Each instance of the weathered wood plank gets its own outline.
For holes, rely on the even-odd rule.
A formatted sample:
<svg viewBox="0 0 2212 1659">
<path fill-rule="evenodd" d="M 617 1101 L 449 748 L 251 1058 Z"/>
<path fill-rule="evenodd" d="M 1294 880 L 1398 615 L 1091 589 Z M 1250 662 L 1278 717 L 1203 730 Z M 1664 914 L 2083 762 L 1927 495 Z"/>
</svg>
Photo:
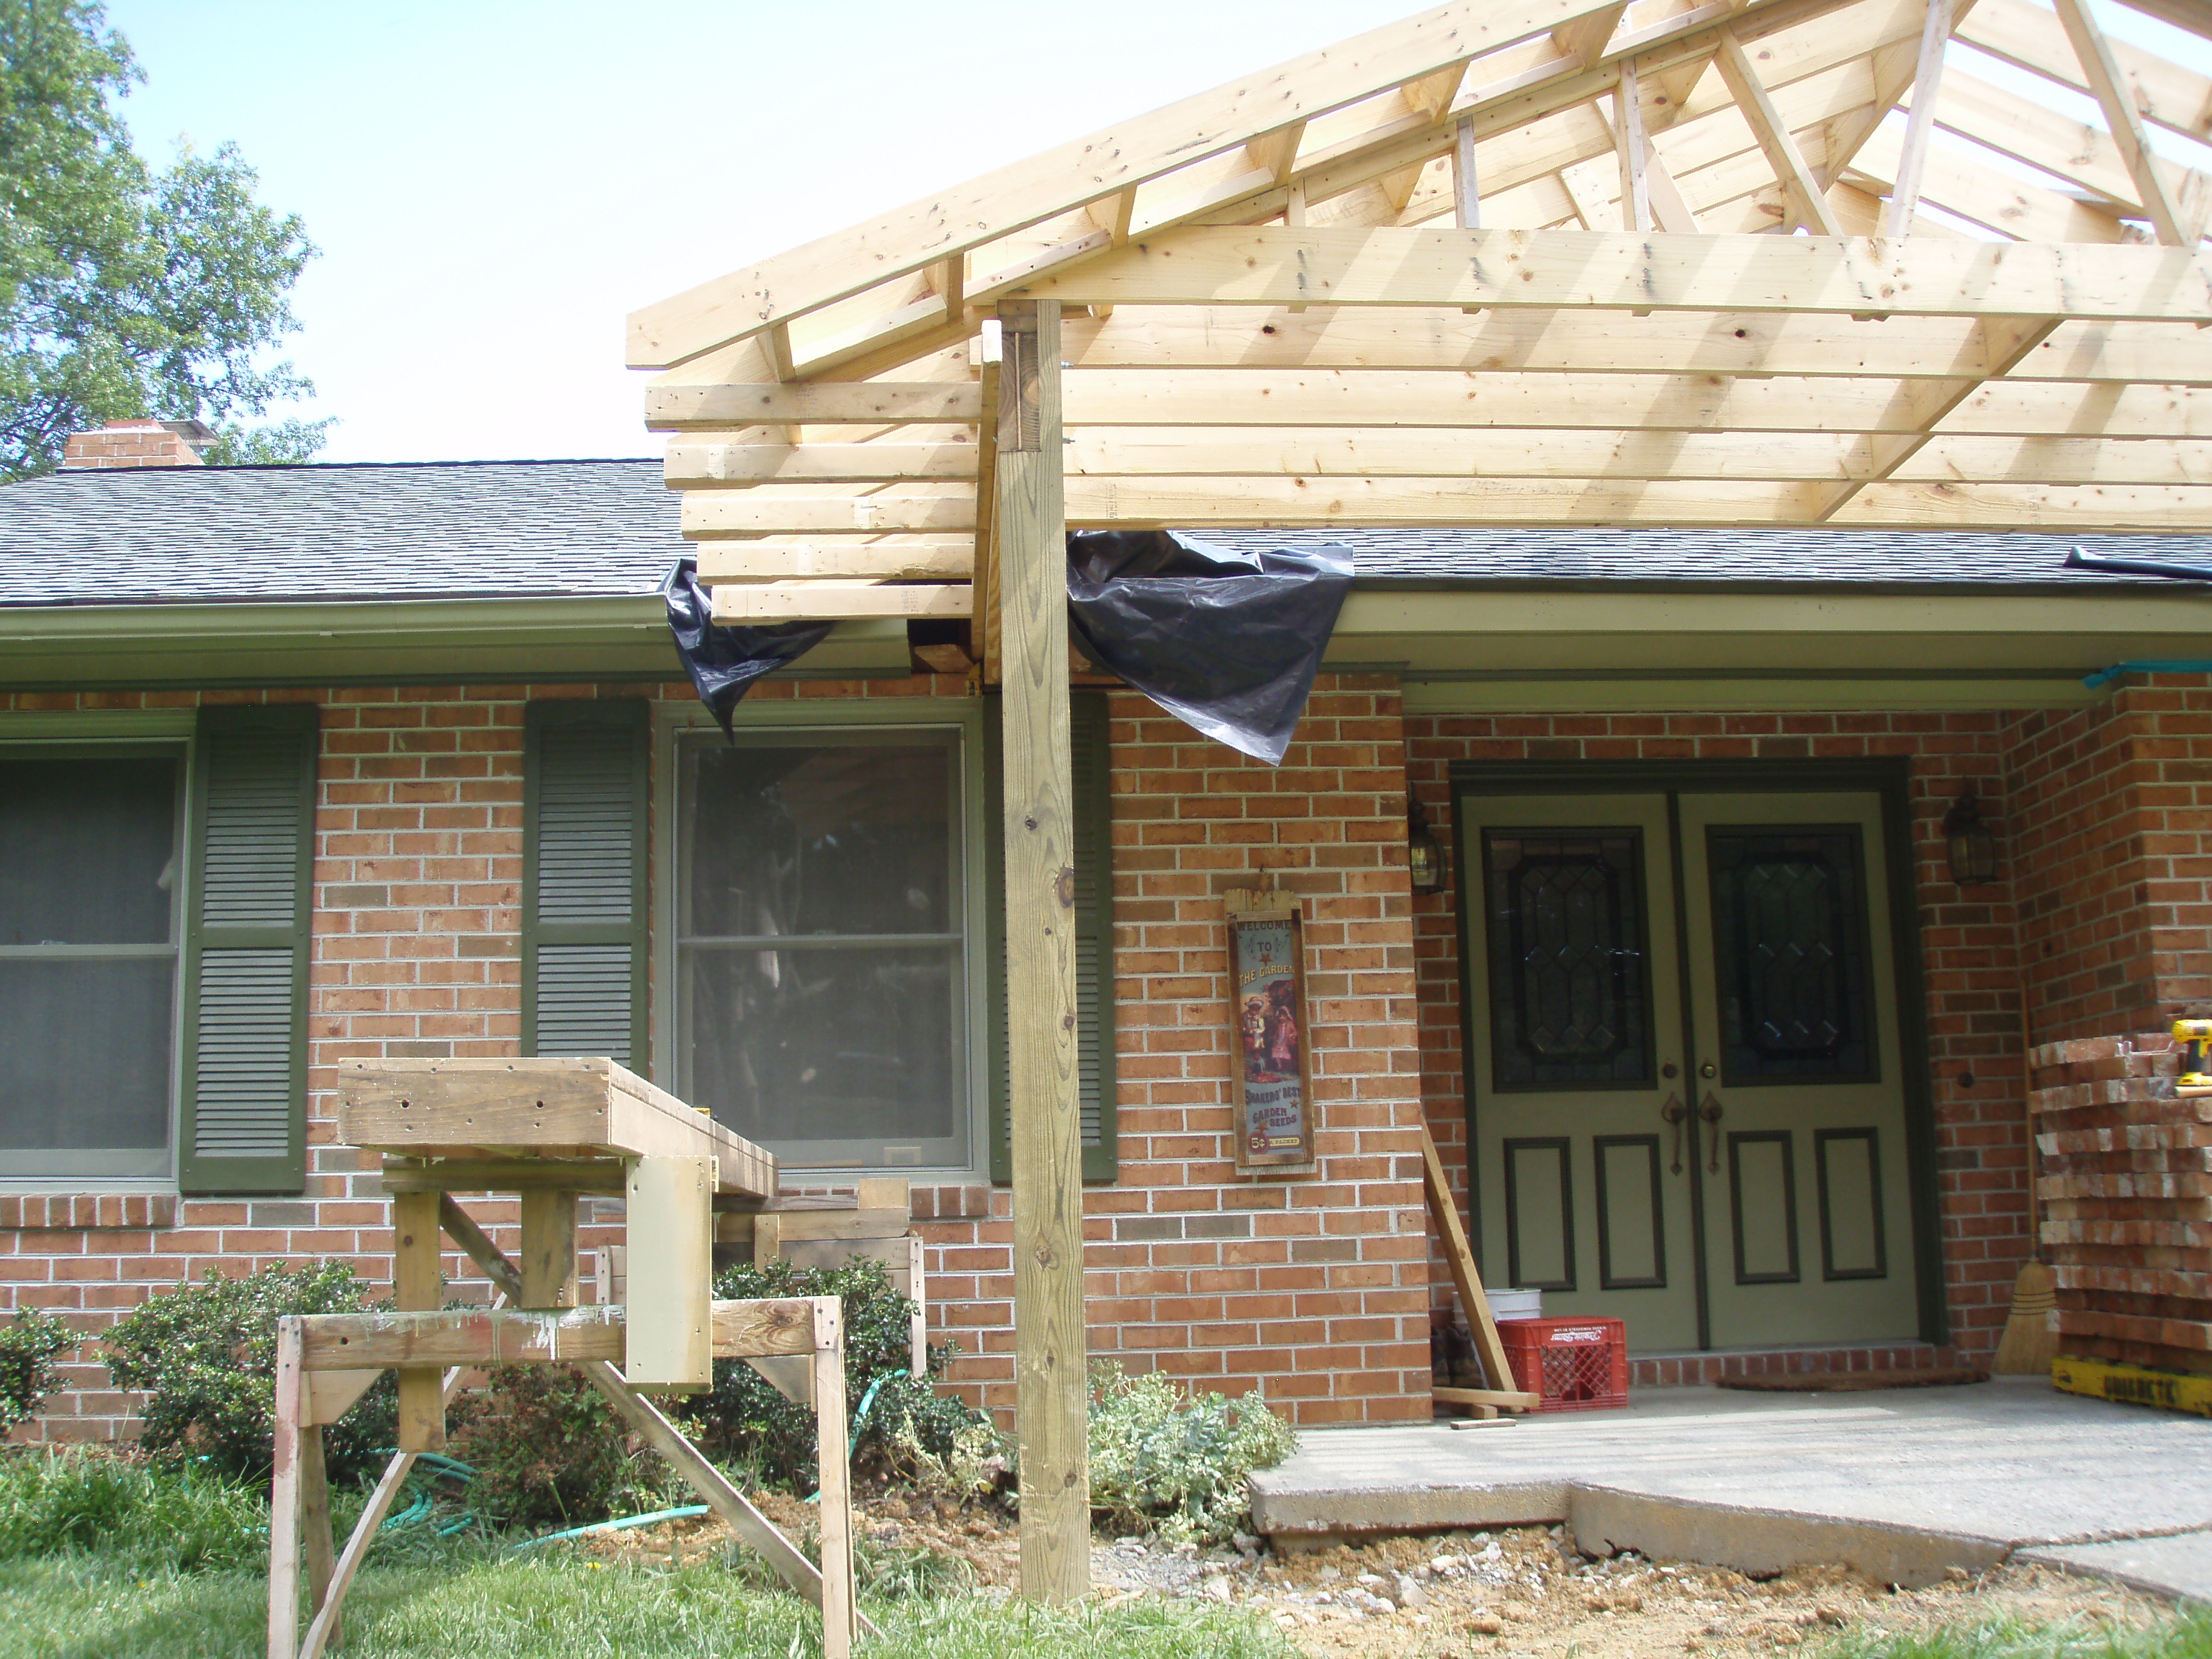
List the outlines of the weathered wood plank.
<svg viewBox="0 0 2212 1659">
<path fill-rule="evenodd" d="M 978 446 L 973 443 L 806 443 L 802 445 L 719 442 L 672 442 L 664 460 L 664 479 L 672 488 L 690 489 L 769 483 L 893 482 L 902 480 L 959 481 L 974 479 L 978 474 Z"/>
<path fill-rule="evenodd" d="M 974 604 L 970 585 L 866 585 L 821 580 L 758 584 L 725 584 L 712 592 L 713 620 L 719 623 L 799 620 L 841 620 L 877 617 L 968 617 Z"/>
<path fill-rule="evenodd" d="M 300 1319 L 287 1316 L 278 1321 L 274 1401 L 274 1429 L 268 1584 L 267 1635 L 269 1659 L 293 1659 L 298 1649 L 302 1501 L 301 1438 L 306 1413 L 306 1367 Z"/>
<path fill-rule="evenodd" d="M 850 1659 L 856 1604 L 847 1399 L 840 1304 L 834 1297 L 817 1299 L 817 1335 L 811 1365 L 811 1391 L 817 1424 L 818 1510 L 823 1623 L 823 1659 Z"/>
<path fill-rule="evenodd" d="M 972 538 L 853 542 L 843 546 L 819 541 L 801 544 L 702 542 L 698 559 L 698 578 L 708 587 L 724 582 L 784 581 L 810 579 L 885 580 L 969 581 L 975 571 Z"/>
<path fill-rule="evenodd" d="M 647 389 L 645 422 L 650 430 L 708 430 L 757 425 L 958 423 L 979 421 L 982 413 L 980 390 L 974 383 L 860 381 L 748 385 L 662 386 Z"/>
<path fill-rule="evenodd" d="M 688 538 L 810 534 L 829 532 L 865 535 L 974 531 L 975 509 L 973 494 L 943 495 L 873 495 L 817 499 L 764 495 L 753 491 L 688 492 L 681 498 L 681 531 Z"/>
<path fill-rule="evenodd" d="M 650 1265 L 629 1275 L 623 1376 L 634 1387 L 696 1393 L 712 1382 L 711 1326 L 713 1218 L 710 1206 L 714 1179 L 709 1159 L 647 1158 L 636 1160 L 630 1170 L 626 1204 L 626 1242 L 631 1263 Z"/>
<path fill-rule="evenodd" d="M 1115 251 L 1024 291 L 1073 304 L 1607 307 L 1624 309 L 1772 310 L 1844 313 L 2042 317 L 2192 321 L 2212 313 L 2212 257 L 2191 249 L 1827 238 L 1633 235 L 1560 230 L 1374 228 L 1297 230 L 1264 228 L 1187 228 Z"/>
<path fill-rule="evenodd" d="M 445 1158 L 428 1160 L 386 1157 L 379 1176 L 385 1193 L 422 1191 L 447 1194 L 510 1193 L 559 1188 L 579 1193 L 619 1194 L 623 1188 L 623 1165 L 618 1158 L 575 1159 L 552 1158 Z"/>
<path fill-rule="evenodd" d="M 620 1360 L 623 1349 L 625 1310 L 620 1304 L 539 1313 L 512 1310 L 453 1310 L 427 1312 L 312 1316 L 303 1324 L 305 1366 L 316 1372 L 410 1366 L 477 1366 L 496 1364 Z M 809 1299 L 716 1301 L 710 1304 L 713 1352 L 718 1357 L 813 1352 L 815 1325 Z"/>
<path fill-rule="evenodd" d="M 1016 1310 L 1017 1421 L 1020 1443 L 1022 1579 L 1025 1595 L 1053 1603 L 1075 1601 L 1089 1589 L 1086 1336 L 1083 1304 L 1082 1170 L 1077 1064 L 1073 794 L 1065 590 L 1060 305 L 1049 302 L 1001 305 L 1006 356 L 1001 368 L 997 476 L 1000 580 L 1006 915 Z"/>
<path fill-rule="evenodd" d="M 576 1239 L 578 1194 L 574 1189 L 526 1190 L 520 1196 L 520 1260 L 518 1265 L 520 1290 L 514 1301 L 524 1310 L 558 1310 L 575 1307 L 579 1303 Z M 441 1196 L 441 1224 L 447 1224 L 443 1206 L 447 1200 Z"/>
<path fill-rule="evenodd" d="M 443 1300 L 439 1194 L 424 1192 L 395 1194 L 391 1200 L 393 1226 L 393 1302 L 403 1313 L 435 1310 Z M 446 1422 L 439 1371 L 429 1368 L 443 1363 L 434 1359 L 414 1362 L 402 1368 L 398 1380 L 398 1447 L 403 1452 L 442 1451 L 446 1443 Z M 345 1369 L 383 1368 L 398 1362 L 363 1359 Z"/>
<path fill-rule="evenodd" d="M 871 1206 L 844 1209 L 791 1210 L 766 1212 L 724 1214 L 717 1220 L 717 1238 L 724 1243 L 750 1242 L 765 1214 L 773 1213 L 780 1243 L 893 1238 L 904 1237 L 912 1224 L 909 1213 L 905 1207 Z"/>
</svg>

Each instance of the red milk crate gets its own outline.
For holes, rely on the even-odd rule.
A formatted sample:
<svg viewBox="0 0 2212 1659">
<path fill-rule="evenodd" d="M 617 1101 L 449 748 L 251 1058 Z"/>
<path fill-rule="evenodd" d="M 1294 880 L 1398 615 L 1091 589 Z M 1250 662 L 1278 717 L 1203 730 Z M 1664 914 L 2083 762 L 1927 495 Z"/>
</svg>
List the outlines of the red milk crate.
<svg viewBox="0 0 2212 1659">
<path fill-rule="evenodd" d="M 1627 1406 L 1628 1374 L 1624 1322 L 1616 1318 L 1498 1320 L 1498 1328 L 1518 1389 L 1540 1395 L 1539 1413 L 1620 1408 Z"/>
</svg>

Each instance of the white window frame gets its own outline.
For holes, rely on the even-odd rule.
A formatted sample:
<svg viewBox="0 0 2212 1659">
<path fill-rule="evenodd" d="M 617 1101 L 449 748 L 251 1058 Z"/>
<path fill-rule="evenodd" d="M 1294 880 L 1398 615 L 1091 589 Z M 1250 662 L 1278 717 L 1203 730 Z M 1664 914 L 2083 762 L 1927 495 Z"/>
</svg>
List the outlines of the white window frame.
<svg viewBox="0 0 2212 1659">
<path fill-rule="evenodd" d="M 989 1100 L 992 1069 L 988 924 L 991 901 L 985 836 L 991 829 L 985 795 L 984 726 L 987 707 L 980 698 L 893 702 L 863 699 L 741 702 L 735 712 L 736 728 L 786 734 L 814 730 L 847 738 L 866 734 L 960 730 L 958 834 L 963 884 L 965 1042 L 969 1158 L 963 1164 L 812 1167 L 787 1164 L 786 1176 L 817 1182 L 881 1175 L 920 1181 L 977 1183 L 988 1180 Z M 653 707 L 652 788 L 653 805 L 649 969 L 653 1080 L 673 1090 L 681 1038 L 678 1002 L 679 744 L 701 732 L 721 738 L 712 715 L 696 702 L 659 702 Z"/>
<path fill-rule="evenodd" d="M 0 1173 L 0 1194 L 167 1195 L 177 1194 L 182 1073 L 185 937 L 194 878 L 191 827 L 193 809 L 195 710 L 183 709 L 0 714 L 0 752 L 19 757 L 46 748 L 80 749 L 91 744 L 174 744 L 181 772 L 177 830 L 177 878 L 172 888 L 172 939 L 176 957 L 170 1025 L 167 1168 L 161 1176 L 123 1176 L 94 1173 L 37 1175 Z"/>
</svg>

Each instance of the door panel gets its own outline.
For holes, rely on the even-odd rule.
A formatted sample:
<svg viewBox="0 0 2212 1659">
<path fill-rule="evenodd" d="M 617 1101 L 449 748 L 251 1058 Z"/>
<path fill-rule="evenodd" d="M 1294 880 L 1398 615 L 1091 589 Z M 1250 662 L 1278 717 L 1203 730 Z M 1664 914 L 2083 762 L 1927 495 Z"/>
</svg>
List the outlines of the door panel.
<svg viewBox="0 0 2212 1659">
<path fill-rule="evenodd" d="M 1912 1339 L 1917 1326 L 1906 1183 L 1902 1063 L 1879 797 L 1869 792 L 1763 794 L 1684 793 L 1680 803 L 1686 941 L 1701 1131 L 1708 1166 L 1725 1164 L 1724 1177 L 1703 1183 L 1706 1238 L 1729 1242 L 1734 1259 L 1709 1273 L 1710 1340 L 1715 1347 Z"/>
<path fill-rule="evenodd" d="M 1547 1316 L 1610 1315 L 1626 1319 L 1632 1351 L 1679 1350 L 1697 1345 L 1696 1290 L 1689 1264 L 1692 1176 L 1663 1110 L 1686 1103 L 1672 853 L 1665 795 L 1517 796 L 1465 804 L 1459 834 L 1471 900 L 1467 940 L 1477 1131 L 1474 1158 L 1478 1237 L 1485 1271 L 1501 1285 L 1544 1288 Z"/>
</svg>

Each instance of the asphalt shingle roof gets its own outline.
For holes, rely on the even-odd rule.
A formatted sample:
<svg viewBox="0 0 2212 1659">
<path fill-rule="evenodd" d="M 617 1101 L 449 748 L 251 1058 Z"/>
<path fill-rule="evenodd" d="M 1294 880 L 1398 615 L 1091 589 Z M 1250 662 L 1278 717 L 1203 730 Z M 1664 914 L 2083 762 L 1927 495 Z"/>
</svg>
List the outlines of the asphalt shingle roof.
<svg viewBox="0 0 2212 1659">
<path fill-rule="evenodd" d="M 683 553 L 677 497 L 664 487 L 657 459 L 526 462 L 439 463 L 67 472 L 0 489 L 0 605 L 490 597 L 620 597 L 651 594 Z M 1360 586 L 1577 586 L 1714 584 L 1784 586 L 1973 587 L 2164 586 L 2155 579 L 2116 579 L 2063 570 L 2065 549 L 2212 565 L 2212 535 L 2074 537 L 1946 531 L 1510 528 L 1206 532 L 1239 544 L 1333 541 L 1354 548 Z"/>
</svg>

